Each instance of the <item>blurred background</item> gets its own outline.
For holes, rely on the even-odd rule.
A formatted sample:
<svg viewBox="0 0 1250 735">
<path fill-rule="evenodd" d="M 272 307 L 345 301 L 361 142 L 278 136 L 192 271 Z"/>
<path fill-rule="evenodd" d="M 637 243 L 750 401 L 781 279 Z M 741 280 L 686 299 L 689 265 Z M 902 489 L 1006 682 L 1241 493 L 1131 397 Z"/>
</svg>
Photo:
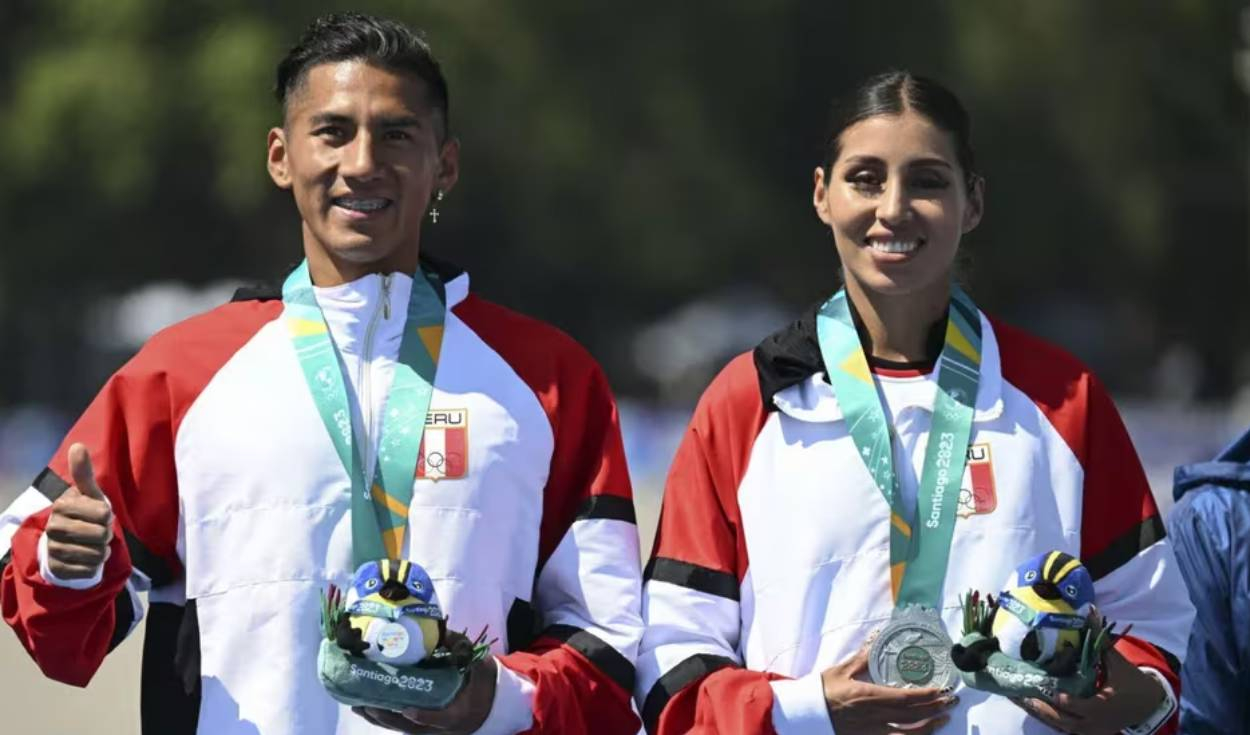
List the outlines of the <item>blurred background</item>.
<svg viewBox="0 0 1250 735">
<path fill-rule="evenodd" d="M 864 2 L 627 3 L 362 0 L 349 8 L 388 14 L 425 30 L 450 82 L 452 126 L 463 142 L 463 174 L 422 246 L 469 269 L 477 292 L 566 329 L 599 357 L 618 394 L 644 538 L 650 539 L 668 462 L 699 392 L 726 361 L 831 292 L 838 266 L 832 243 L 810 208 L 812 171 L 823 153 L 830 100 L 869 74 L 896 66 L 937 77 L 958 91 L 971 113 L 979 167 L 988 179 L 987 218 L 965 241 L 968 286 L 981 307 L 1066 347 L 1096 370 L 1115 394 L 1162 506 L 1168 507 L 1173 466 L 1210 456 L 1250 420 L 1250 160 L 1248 124 L 1250 17 L 1243 0 Z M 239 283 L 280 278 L 301 256 L 297 214 L 287 195 L 272 188 L 264 169 L 265 133 L 280 117 L 272 92 L 275 64 L 312 16 L 345 6 L 305 0 L 1 0 L 0 25 L 0 341 L 0 507 L 25 488 L 102 382 L 157 329 L 225 301 Z M 42 681 L 9 632 L 0 631 L 0 711 L 37 713 L 5 725 L 5 733 L 137 732 L 137 635 L 119 649 L 86 693 Z"/>
</svg>

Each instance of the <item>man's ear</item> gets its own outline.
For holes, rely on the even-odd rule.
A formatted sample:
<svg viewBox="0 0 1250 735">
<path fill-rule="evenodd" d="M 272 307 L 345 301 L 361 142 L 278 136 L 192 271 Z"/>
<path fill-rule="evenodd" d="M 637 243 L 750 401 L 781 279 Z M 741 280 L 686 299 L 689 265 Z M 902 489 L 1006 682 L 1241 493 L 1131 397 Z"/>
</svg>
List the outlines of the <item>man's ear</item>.
<svg viewBox="0 0 1250 735">
<path fill-rule="evenodd" d="M 440 146 L 439 161 L 439 169 L 435 179 L 435 188 L 446 193 L 450 192 L 458 180 L 459 172 L 459 160 L 460 144 L 458 138 L 450 137 Z"/>
<path fill-rule="evenodd" d="M 280 189 L 290 189 L 292 185 L 287 156 L 286 131 L 281 127 L 270 128 L 267 138 L 267 168 L 272 180 Z"/>
</svg>

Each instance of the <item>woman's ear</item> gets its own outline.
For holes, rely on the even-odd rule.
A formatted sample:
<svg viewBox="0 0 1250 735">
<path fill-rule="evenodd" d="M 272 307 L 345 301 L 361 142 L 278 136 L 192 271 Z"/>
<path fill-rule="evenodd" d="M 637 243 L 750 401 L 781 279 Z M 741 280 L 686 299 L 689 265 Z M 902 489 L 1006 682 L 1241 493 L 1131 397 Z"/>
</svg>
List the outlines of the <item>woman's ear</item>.
<svg viewBox="0 0 1250 735">
<path fill-rule="evenodd" d="M 814 171 L 813 205 L 819 219 L 827 225 L 832 226 L 832 218 L 829 212 L 827 184 L 824 169 L 818 166 Z"/>
<path fill-rule="evenodd" d="M 982 218 L 984 211 L 985 181 L 983 177 L 975 175 L 968 193 L 967 206 L 964 213 L 962 229 L 962 233 L 967 234 L 978 226 Z"/>
</svg>

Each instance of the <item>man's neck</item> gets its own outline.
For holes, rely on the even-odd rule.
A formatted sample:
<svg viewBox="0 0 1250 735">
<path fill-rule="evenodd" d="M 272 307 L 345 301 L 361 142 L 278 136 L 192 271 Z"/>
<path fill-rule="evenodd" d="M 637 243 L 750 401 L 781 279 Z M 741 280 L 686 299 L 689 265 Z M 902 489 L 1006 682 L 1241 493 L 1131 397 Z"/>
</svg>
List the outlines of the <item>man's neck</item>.
<svg viewBox="0 0 1250 735">
<path fill-rule="evenodd" d="M 864 288 L 849 276 L 846 280 L 847 292 L 869 336 L 871 356 L 890 361 L 907 363 L 920 362 L 933 358 L 928 353 L 929 336 L 935 322 L 945 317 L 949 302 L 949 287 L 947 279 L 941 279 L 932 287 L 913 293 L 897 295 L 879 293 Z"/>
<path fill-rule="evenodd" d="M 416 273 L 419 263 L 419 251 L 417 247 L 405 248 L 378 260 L 367 262 L 356 262 L 337 257 L 326 249 L 317 245 L 305 244 L 305 252 L 309 265 L 309 272 L 313 285 L 320 287 L 327 287 L 341 285 L 374 273 L 385 274 L 398 272 L 410 275 Z"/>
</svg>

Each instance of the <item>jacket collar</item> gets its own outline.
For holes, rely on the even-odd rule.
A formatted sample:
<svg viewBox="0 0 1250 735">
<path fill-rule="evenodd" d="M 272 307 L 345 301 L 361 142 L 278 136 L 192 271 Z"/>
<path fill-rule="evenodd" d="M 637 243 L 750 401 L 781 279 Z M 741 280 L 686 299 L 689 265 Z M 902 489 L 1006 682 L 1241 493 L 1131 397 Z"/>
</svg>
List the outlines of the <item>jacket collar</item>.
<svg viewBox="0 0 1250 735">
<path fill-rule="evenodd" d="M 467 297 L 469 289 L 469 278 L 467 272 L 458 266 L 447 261 L 422 253 L 420 257 L 420 263 L 423 268 L 438 274 L 444 283 L 447 308 L 451 308 Z M 239 287 L 233 296 L 232 301 L 271 300 L 281 300 L 284 275 L 275 281 L 252 284 Z"/>
<path fill-rule="evenodd" d="M 765 339 L 753 352 L 759 380 L 761 397 L 767 410 L 777 410 L 797 420 L 813 422 L 830 422 L 842 419 L 842 412 L 827 378 L 816 335 L 817 305 L 810 308 L 796 321 Z M 982 364 L 973 421 L 988 421 L 998 418 L 1003 412 L 1001 362 L 997 342 L 990 321 L 980 312 L 982 332 Z M 917 405 L 931 412 L 933 391 L 916 391 L 916 395 L 923 398 Z M 936 376 L 930 376 L 930 381 L 936 391 Z"/>
</svg>

